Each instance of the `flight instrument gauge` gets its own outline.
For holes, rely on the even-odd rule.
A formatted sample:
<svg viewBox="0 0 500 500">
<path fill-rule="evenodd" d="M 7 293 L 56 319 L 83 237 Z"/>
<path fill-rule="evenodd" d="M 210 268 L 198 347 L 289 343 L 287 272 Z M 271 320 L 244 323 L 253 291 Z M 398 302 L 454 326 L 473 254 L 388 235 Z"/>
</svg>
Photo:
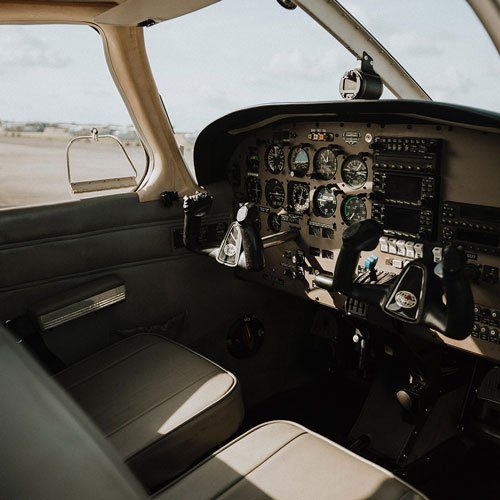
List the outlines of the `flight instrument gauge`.
<svg viewBox="0 0 500 500">
<path fill-rule="evenodd" d="M 368 168 L 365 162 L 357 155 L 353 155 L 346 158 L 343 163 L 341 169 L 341 176 L 343 181 L 349 186 L 354 189 L 358 189 L 364 186 L 368 178 Z"/>
<path fill-rule="evenodd" d="M 276 233 L 281 231 L 281 216 L 276 213 L 272 212 L 271 212 L 268 217 L 267 221 L 269 229 Z"/>
<path fill-rule="evenodd" d="M 267 182 L 265 189 L 265 196 L 268 204 L 273 208 L 281 208 L 285 201 L 285 191 L 282 183 L 276 179 L 272 179 Z"/>
<path fill-rule="evenodd" d="M 256 173 L 259 171 L 260 163 L 259 153 L 252 151 L 247 155 L 246 161 L 247 169 L 250 172 Z"/>
<path fill-rule="evenodd" d="M 367 208 L 365 203 L 363 199 L 357 196 L 347 196 L 343 201 L 341 207 L 341 214 L 342 218 L 347 225 L 362 221 L 367 218 Z"/>
<path fill-rule="evenodd" d="M 335 186 L 331 185 L 324 185 L 326 186 L 321 186 L 315 191 L 313 199 L 313 206 L 315 214 L 319 216 L 327 218 L 332 217 L 335 213 L 336 208 L 337 204 L 336 199 L 336 190 Z"/>
<path fill-rule="evenodd" d="M 304 177 L 309 169 L 309 156 L 306 149 L 301 146 L 297 146 L 291 149 L 289 157 L 289 166 L 291 175 L 297 177 Z"/>
<path fill-rule="evenodd" d="M 296 182 L 291 182 L 288 186 L 288 202 L 290 209 L 299 214 L 304 212 L 308 210 L 310 205 L 309 196 L 309 188 L 308 184 Z"/>
<path fill-rule="evenodd" d="M 270 172 L 274 174 L 278 174 L 283 170 L 285 163 L 285 154 L 283 150 L 280 146 L 275 144 L 270 146 L 266 151 L 265 155 L 265 159 L 266 169 Z"/>
<path fill-rule="evenodd" d="M 314 171 L 316 175 L 316 178 L 323 180 L 331 180 L 335 175 L 337 169 L 337 165 L 335 153 L 331 149 L 327 148 L 321 148 L 316 154 L 314 158 Z"/>
<path fill-rule="evenodd" d="M 246 185 L 246 193 L 249 200 L 254 203 L 259 203 L 261 199 L 262 195 L 262 189 L 260 179 L 257 177 L 252 176 L 247 178 Z"/>
</svg>

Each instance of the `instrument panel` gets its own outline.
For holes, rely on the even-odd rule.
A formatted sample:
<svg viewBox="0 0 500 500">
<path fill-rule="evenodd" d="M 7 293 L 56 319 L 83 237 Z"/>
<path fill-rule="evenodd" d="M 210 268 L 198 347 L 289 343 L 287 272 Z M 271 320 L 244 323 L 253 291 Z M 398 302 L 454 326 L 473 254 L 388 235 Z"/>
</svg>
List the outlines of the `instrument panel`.
<svg viewBox="0 0 500 500">
<path fill-rule="evenodd" d="M 366 308 L 343 297 L 315 287 L 312 280 L 317 273 L 332 273 L 342 242 L 342 231 L 352 223 L 372 217 L 382 223 L 385 232 L 376 250 L 362 255 L 359 264 L 359 276 L 374 267 L 382 283 L 397 274 L 412 260 L 425 257 L 439 263 L 444 245 L 457 241 L 467 249 L 467 267 L 476 305 L 477 320 L 470 338 L 462 342 L 442 337 L 445 342 L 470 352 L 500 360 L 500 307 L 499 278 L 500 256 L 500 210 L 498 165 L 499 147 L 498 136 L 494 133 L 441 124 L 288 121 L 281 120 L 275 124 L 256 125 L 245 130 L 227 165 L 227 178 L 232 185 L 235 211 L 244 200 L 259 205 L 261 237 L 293 230 L 300 234 L 299 248 L 292 242 L 265 250 L 266 267 L 262 273 L 243 273 L 244 278 L 312 299 L 320 304 L 342 310 L 359 318 L 366 316 Z"/>
</svg>

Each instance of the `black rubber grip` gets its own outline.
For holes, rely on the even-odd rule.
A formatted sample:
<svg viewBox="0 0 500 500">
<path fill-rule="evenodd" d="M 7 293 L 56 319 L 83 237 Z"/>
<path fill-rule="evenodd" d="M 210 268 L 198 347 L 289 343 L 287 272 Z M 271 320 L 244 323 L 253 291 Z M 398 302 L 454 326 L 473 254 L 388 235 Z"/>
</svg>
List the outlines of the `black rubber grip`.
<svg viewBox="0 0 500 500">
<path fill-rule="evenodd" d="M 464 250 L 458 247 L 448 247 L 444 250 L 443 257 L 443 274 L 442 283 L 446 299 L 446 322 L 444 334 L 452 339 L 462 340 L 468 337 L 471 333 L 474 322 L 474 301 L 470 285 L 465 275 L 465 264 L 466 260 Z"/>
<path fill-rule="evenodd" d="M 335 268 L 333 282 L 334 288 L 339 292 L 345 295 L 349 295 L 352 289 L 354 277 L 361 251 L 366 251 L 373 250 L 377 245 L 380 237 L 383 233 L 382 227 L 379 223 L 372 219 L 367 219 L 349 226 L 343 233 L 343 244 L 338 257 Z"/>
<path fill-rule="evenodd" d="M 201 248 L 200 241 L 200 237 L 202 218 L 209 212 L 212 205 L 213 199 L 208 193 L 198 192 L 194 195 L 185 197 L 183 201 L 183 207 L 185 214 L 183 232 L 183 243 L 186 248 L 197 253 L 204 252 L 207 250 Z"/>
<path fill-rule="evenodd" d="M 333 280 L 334 289 L 345 295 L 349 295 L 353 286 L 354 274 L 356 270 L 359 259 L 359 251 L 353 248 L 342 246 L 336 263 Z"/>
</svg>

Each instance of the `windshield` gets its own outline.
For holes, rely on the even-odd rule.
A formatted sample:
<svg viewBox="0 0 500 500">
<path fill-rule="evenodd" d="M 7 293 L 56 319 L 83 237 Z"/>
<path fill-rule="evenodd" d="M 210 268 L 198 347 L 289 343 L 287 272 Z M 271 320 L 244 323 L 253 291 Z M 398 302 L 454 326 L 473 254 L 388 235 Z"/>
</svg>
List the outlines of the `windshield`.
<svg viewBox="0 0 500 500">
<path fill-rule="evenodd" d="M 174 128 L 178 144 L 191 171 L 193 146 L 197 134 L 207 125 L 223 115 L 242 108 L 272 102 L 330 101 L 339 99 L 339 81 L 345 71 L 358 66 L 356 58 L 322 27 L 300 8 L 293 10 L 284 10 L 276 0 L 234 0 L 225 1 L 147 29 L 145 35 L 151 66 Z M 495 110 L 499 108 L 499 92 L 497 85 L 499 74 L 498 56 L 486 32 L 465 0 L 422 0 L 418 2 L 398 0 L 382 0 L 375 9 L 372 0 L 345 0 L 341 3 L 371 31 L 434 100 L 461 104 Z M 381 99 L 394 98 L 390 91 L 385 89 Z"/>
<path fill-rule="evenodd" d="M 276 0 L 234 0 L 220 2 L 214 5 L 155 26 L 145 31 L 148 54 L 159 90 L 165 102 L 180 147 L 189 166 L 192 167 L 192 151 L 196 135 L 207 125 L 223 115 L 242 108 L 270 102 L 292 102 L 329 101 L 339 99 L 339 81 L 345 71 L 357 65 L 355 57 L 325 30 L 301 9 L 289 10 L 282 8 Z M 383 97 L 393 97 L 387 90 Z"/>
<path fill-rule="evenodd" d="M 484 28 L 469 5 L 465 0 L 421 0 L 417 1 L 403 0 L 386 0 L 378 3 L 375 9 L 373 0 L 340 0 L 341 4 L 369 30 L 379 41 L 399 62 L 434 100 L 482 108 L 494 111 L 500 111 L 500 63 L 498 53 Z"/>
</svg>

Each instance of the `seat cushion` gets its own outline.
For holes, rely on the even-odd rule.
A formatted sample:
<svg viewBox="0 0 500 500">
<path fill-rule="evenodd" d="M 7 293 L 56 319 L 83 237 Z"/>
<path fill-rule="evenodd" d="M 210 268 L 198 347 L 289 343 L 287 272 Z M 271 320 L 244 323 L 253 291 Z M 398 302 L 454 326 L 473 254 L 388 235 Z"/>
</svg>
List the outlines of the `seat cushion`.
<svg viewBox="0 0 500 500">
<path fill-rule="evenodd" d="M 217 498 L 232 499 L 309 499 L 397 499 L 412 500 L 426 498 L 410 486 L 387 471 L 297 424 L 281 421 L 264 424 L 241 436 L 171 484 L 157 496 L 157 500 L 180 499 L 194 499 L 201 500 Z"/>
<path fill-rule="evenodd" d="M 243 415 L 243 408 L 239 386 L 234 376 L 212 362 L 184 347 L 157 335 L 145 334 L 134 336 L 113 345 L 62 371 L 56 378 L 98 426 L 142 481 L 149 491 L 156 489 L 184 471 L 198 459 L 228 439 L 239 428 Z"/>
</svg>

